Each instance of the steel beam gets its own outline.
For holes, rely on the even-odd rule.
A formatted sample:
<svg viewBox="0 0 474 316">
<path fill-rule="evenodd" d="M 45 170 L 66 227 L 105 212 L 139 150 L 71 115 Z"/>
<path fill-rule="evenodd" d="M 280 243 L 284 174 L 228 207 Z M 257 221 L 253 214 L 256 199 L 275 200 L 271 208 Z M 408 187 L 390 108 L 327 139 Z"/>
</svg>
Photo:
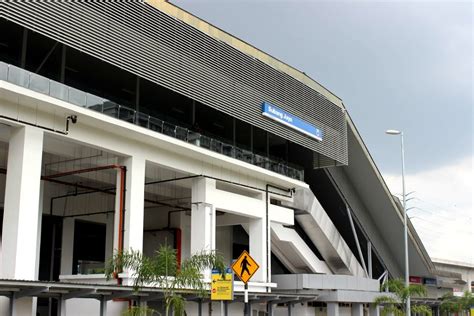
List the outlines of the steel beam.
<svg viewBox="0 0 474 316">
<path fill-rule="evenodd" d="M 15 293 L 14 298 L 17 299 L 24 297 L 35 296 L 36 296 L 41 293 L 49 291 L 49 287 L 34 287 L 36 288 L 32 288 L 20 290 L 20 291 Z"/>
<path fill-rule="evenodd" d="M 73 291 L 66 294 L 62 295 L 62 299 L 65 300 L 74 298 L 78 298 L 97 293 L 95 289 L 86 289 L 84 290 Z"/>
<path fill-rule="evenodd" d="M 346 207 L 348 216 L 352 230 L 353 234 L 356 244 L 360 259 L 362 266 L 367 276 L 369 275 L 361 249 L 357 234 L 353 221 L 350 209 L 348 205 Z"/>
</svg>

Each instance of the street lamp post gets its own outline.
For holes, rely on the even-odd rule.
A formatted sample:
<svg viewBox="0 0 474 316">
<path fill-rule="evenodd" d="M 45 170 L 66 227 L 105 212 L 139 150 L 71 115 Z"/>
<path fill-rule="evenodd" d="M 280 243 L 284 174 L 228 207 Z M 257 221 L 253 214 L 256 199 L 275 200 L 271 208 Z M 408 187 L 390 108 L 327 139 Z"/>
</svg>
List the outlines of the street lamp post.
<svg viewBox="0 0 474 316">
<path fill-rule="evenodd" d="M 385 134 L 392 135 L 400 135 L 401 143 L 401 151 L 402 173 L 402 189 L 403 203 L 404 225 L 404 235 L 405 257 L 405 284 L 408 289 L 409 283 L 409 269 L 408 246 L 407 215 L 406 200 L 405 177 L 404 141 L 403 132 L 396 130 L 387 130 Z M 408 316 L 412 314 L 410 312 L 411 308 L 410 296 L 408 295 L 406 305 L 406 315 Z"/>
</svg>

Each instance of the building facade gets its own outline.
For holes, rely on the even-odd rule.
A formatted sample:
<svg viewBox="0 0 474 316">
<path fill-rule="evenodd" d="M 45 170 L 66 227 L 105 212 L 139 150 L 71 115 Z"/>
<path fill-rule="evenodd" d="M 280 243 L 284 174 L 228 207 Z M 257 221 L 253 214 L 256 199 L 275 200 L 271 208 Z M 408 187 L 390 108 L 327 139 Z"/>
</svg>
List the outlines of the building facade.
<svg viewBox="0 0 474 316">
<path fill-rule="evenodd" d="M 379 308 L 372 303 L 384 279 L 403 276 L 403 218 L 396 200 L 391 196 L 340 98 L 301 72 L 167 2 L 150 0 L 125 2 L 0 2 L 0 206 L 1 214 L 0 287 L 2 315 L 116 315 L 134 304 L 146 304 L 159 310 L 162 305 L 159 288 L 145 288 L 139 296 L 131 288 L 133 276 L 124 271 L 118 280 L 105 280 L 104 263 L 117 250 L 138 250 L 148 255 L 165 243 L 175 247 L 180 261 L 199 251 L 219 251 L 229 265 L 246 249 L 261 266 L 248 285 L 253 315 L 378 315 Z M 410 272 L 425 278 L 436 278 L 433 265 L 414 229 L 410 227 Z M 188 296 L 187 315 L 220 314 L 219 304 Z M 225 314 L 242 314 L 243 282 L 235 281 L 236 299 L 225 307 Z"/>
</svg>

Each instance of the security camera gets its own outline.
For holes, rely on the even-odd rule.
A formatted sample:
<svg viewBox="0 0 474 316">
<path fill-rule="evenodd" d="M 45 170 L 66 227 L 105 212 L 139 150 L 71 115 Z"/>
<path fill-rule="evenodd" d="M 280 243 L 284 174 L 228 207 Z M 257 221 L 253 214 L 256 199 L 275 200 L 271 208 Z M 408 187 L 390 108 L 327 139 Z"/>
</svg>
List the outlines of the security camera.
<svg viewBox="0 0 474 316">
<path fill-rule="evenodd" d="M 72 115 L 68 117 L 68 120 L 69 118 L 74 125 L 77 121 L 77 115 Z"/>
<path fill-rule="evenodd" d="M 69 123 L 70 121 L 74 124 L 78 123 L 77 122 L 77 115 L 71 115 L 66 118 L 66 129 L 65 133 L 67 134 L 69 131 Z"/>
</svg>

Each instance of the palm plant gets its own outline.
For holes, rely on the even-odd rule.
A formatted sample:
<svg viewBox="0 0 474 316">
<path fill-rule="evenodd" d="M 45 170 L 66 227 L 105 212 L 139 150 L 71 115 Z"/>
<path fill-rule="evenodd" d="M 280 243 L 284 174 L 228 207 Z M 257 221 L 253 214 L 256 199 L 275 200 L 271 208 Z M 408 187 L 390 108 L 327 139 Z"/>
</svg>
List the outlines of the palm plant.
<svg viewBox="0 0 474 316">
<path fill-rule="evenodd" d="M 468 291 L 465 291 L 462 297 L 454 296 L 453 293 L 447 293 L 442 297 L 442 301 L 440 307 L 443 312 L 454 313 L 460 313 L 463 311 L 468 311 L 474 304 L 474 295 Z"/>
<path fill-rule="evenodd" d="M 152 257 L 144 256 L 141 252 L 132 250 L 116 253 L 106 266 L 106 276 L 108 278 L 125 269 L 131 271 L 135 289 L 137 292 L 143 285 L 160 287 L 163 291 L 165 307 L 165 315 L 168 316 L 172 309 L 177 316 L 185 315 L 185 299 L 182 294 L 191 292 L 203 297 L 209 293 L 208 284 L 204 282 L 202 272 L 207 269 L 216 269 L 224 273 L 225 269 L 222 256 L 214 252 L 204 252 L 198 253 L 185 260 L 178 266 L 176 250 L 167 245 L 162 245 Z M 138 308 L 135 315 L 150 315 L 150 313 L 143 313 L 143 309 Z"/>
<path fill-rule="evenodd" d="M 404 316 L 405 314 L 407 301 L 409 297 L 417 296 L 421 297 L 426 296 L 427 292 L 425 286 L 418 284 L 411 284 L 407 287 L 402 279 L 390 279 L 382 285 L 382 289 L 386 289 L 394 295 L 381 295 L 375 299 L 374 303 L 385 306 L 381 312 L 382 315 Z M 431 315 L 432 313 L 430 307 L 425 305 L 411 305 L 411 313 L 417 313 L 421 315 Z"/>
<path fill-rule="evenodd" d="M 124 312 L 123 311 L 122 316 L 156 316 L 160 315 L 159 313 L 152 309 L 147 307 L 140 307 L 132 306 Z"/>
</svg>

